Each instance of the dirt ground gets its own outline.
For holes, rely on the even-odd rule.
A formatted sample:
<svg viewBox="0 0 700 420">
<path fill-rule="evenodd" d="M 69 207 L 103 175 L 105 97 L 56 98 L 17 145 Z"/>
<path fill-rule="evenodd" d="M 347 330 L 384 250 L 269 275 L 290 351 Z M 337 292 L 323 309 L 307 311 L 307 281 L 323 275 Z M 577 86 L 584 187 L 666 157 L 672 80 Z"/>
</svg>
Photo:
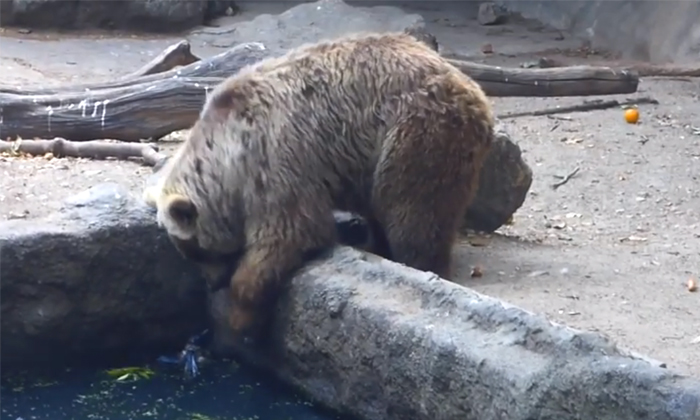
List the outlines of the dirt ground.
<svg viewBox="0 0 700 420">
<path fill-rule="evenodd" d="M 700 377 L 700 361 L 696 356 L 700 347 L 700 293 L 690 293 L 685 286 L 687 279 L 700 275 L 700 194 L 696 184 L 700 171 L 699 80 L 643 79 L 638 94 L 625 97 L 653 96 L 661 105 L 640 105 L 641 121 L 635 125 L 625 123 L 621 109 L 561 115 L 557 118 L 525 117 L 504 121 L 511 135 L 519 143 L 535 175 L 530 195 L 515 217 L 513 225 L 473 247 L 466 239 L 455 253 L 463 284 L 571 326 L 603 333 L 625 346 L 667 363 L 670 368 Z M 180 37 L 141 37 L 98 33 L 75 35 L 48 33 L 23 34 L 7 28 L 0 39 L 0 65 L 4 83 L 25 86 L 104 80 L 133 71 Z M 104 181 L 118 182 L 138 193 L 150 169 L 133 162 L 0 157 L 0 215 L 4 218 L 36 218 L 60 208 L 63 198 Z M 540 57 L 539 52 L 555 48 L 573 50 L 581 44 L 533 25 L 514 24 L 484 28 L 449 11 L 420 10 L 445 49 L 487 63 L 516 66 Z M 498 114 L 582 102 L 582 98 L 494 98 Z M 195 54 L 206 56 L 222 51 L 191 40 Z M 550 184 L 579 167 L 578 175 L 554 191 Z M 481 266 L 483 277 L 470 278 L 472 266 Z M 495 53 L 486 57 L 480 48 L 490 43 Z M 246 19 L 250 13 L 228 19 Z"/>
</svg>

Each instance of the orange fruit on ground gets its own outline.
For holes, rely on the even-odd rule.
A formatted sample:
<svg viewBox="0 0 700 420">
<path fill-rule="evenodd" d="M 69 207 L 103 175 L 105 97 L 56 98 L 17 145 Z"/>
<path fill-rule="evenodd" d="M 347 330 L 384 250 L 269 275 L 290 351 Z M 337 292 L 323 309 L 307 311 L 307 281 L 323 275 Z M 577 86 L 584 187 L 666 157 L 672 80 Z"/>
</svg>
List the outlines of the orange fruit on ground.
<svg viewBox="0 0 700 420">
<path fill-rule="evenodd" d="M 639 111 L 635 108 L 629 108 L 627 109 L 626 109 L 624 114 L 626 122 L 632 124 L 636 124 L 639 120 Z"/>
</svg>

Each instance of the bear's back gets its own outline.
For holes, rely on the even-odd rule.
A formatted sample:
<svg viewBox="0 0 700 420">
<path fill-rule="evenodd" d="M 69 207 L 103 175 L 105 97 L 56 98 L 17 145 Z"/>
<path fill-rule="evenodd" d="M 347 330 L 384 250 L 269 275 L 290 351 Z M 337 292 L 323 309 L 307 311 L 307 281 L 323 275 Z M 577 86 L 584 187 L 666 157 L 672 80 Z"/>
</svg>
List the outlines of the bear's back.
<svg viewBox="0 0 700 420">
<path fill-rule="evenodd" d="M 291 142 L 324 142 L 329 147 L 334 147 L 334 142 L 347 142 L 347 138 L 352 138 L 359 153 L 372 154 L 374 150 L 361 150 L 380 146 L 376 142 L 382 137 L 396 111 L 394 104 L 396 98 L 420 89 L 425 81 L 432 76 L 456 70 L 425 44 L 406 34 L 351 35 L 344 38 L 299 47 L 278 58 L 268 59 L 244 69 L 224 82 L 212 93 L 212 97 L 223 96 L 236 98 L 222 103 L 232 104 L 233 119 L 244 118 L 252 126 L 266 132 L 265 138 L 282 144 L 272 146 L 272 150 Z M 309 144 L 309 153 L 320 152 L 319 145 Z M 302 144 L 294 146 L 297 152 L 306 148 Z"/>
<path fill-rule="evenodd" d="M 310 101 L 335 101 L 349 99 L 354 107 L 368 107 L 392 96 L 417 89 L 427 77 L 455 70 L 439 54 L 411 36 L 404 34 L 391 34 L 371 35 L 354 35 L 335 40 L 302 46 L 289 52 L 281 57 L 266 60 L 255 65 L 240 74 L 241 79 L 248 77 L 269 82 L 268 88 L 281 96 L 287 96 L 295 105 Z"/>
<path fill-rule="evenodd" d="M 222 172 L 233 171 L 251 184 L 246 190 L 261 191 L 266 183 L 275 183 L 278 176 L 282 179 L 303 178 L 311 182 L 323 179 L 326 183 L 364 191 L 365 179 L 372 174 L 382 152 L 387 134 L 403 116 L 404 107 L 415 92 L 425 90 L 435 76 L 459 73 L 458 77 L 466 77 L 426 45 L 407 34 L 388 34 L 384 35 L 358 35 L 300 47 L 280 57 L 266 60 L 244 69 L 218 86 L 209 97 L 195 131 L 201 133 L 190 138 L 192 155 L 203 153 L 218 164 L 210 167 Z M 207 132 L 219 133 L 214 141 Z M 208 150 L 204 147 L 208 142 L 213 146 Z"/>
</svg>

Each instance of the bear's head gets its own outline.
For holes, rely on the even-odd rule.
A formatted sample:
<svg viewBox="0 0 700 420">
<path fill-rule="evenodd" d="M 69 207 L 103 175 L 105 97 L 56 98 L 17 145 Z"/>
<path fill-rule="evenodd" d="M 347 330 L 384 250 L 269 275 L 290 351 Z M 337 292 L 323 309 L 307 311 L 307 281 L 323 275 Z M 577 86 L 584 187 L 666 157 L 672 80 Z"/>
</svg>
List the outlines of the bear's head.
<svg viewBox="0 0 700 420">
<path fill-rule="evenodd" d="M 224 178 L 231 175 L 225 163 L 207 157 L 208 149 L 199 147 L 206 138 L 201 130 L 193 130 L 188 139 L 160 170 L 158 181 L 144 190 L 144 200 L 149 206 L 157 209 L 157 220 L 160 227 L 165 229 L 170 240 L 183 257 L 196 263 L 202 267 L 210 287 L 215 290 L 221 286 L 225 277 L 230 276 L 242 254 L 246 244 L 244 229 L 245 221 L 235 182 L 222 182 L 217 178 L 212 176 L 212 170 Z"/>
<path fill-rule="evenodd" d="M 202 218 L 194 201 L 179 193 L 164 194 L 160 197 L 158 211 L 158 222 L 160 226 L 165 228 L 170 240 L 181 255 L 185 258 L 198 264 L 202 269 L 210 290 L 214 291 L 226 286 L 237 265 L 243 253 L 244 245 L 241 241 L 232 240 L 235 236 L 227 237 L 218 232 L 218 234 L 212 234 L 206 220 Z"/>
</svg>

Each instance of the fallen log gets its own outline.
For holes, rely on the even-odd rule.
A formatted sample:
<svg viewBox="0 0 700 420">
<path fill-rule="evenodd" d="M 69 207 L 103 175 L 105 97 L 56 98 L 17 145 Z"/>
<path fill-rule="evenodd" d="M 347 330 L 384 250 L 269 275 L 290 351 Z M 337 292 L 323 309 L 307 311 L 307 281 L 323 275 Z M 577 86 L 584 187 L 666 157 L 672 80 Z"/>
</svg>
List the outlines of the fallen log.
<svg viewBox="0 0 700 420">
<path fill-rule="evenodd" d="M 635 93 L 640 79 L 635 72 L 604 67 L 580 66 L 546 69 L 528 69 L 499 67 L 452 59 L 448 59 L 452 64 L 471 77 L 479 83 L 487 95 L 497 97 L 519 97 L 526 96 L 543 97 L 588 96 Z"/>
<path fill-rule="evenodd" d="M 219 55 L 175 69 L 131 79 L 123 79 L 76 89 L 60 87 L 37 90 L 0 89 L 0 107 L 3 113 L 3 123 L 0 127 L 0 139 L 25 138 L 49 138 L 60 137 L 75 141 L 85 141 L 105 138 L 126 141 L 139 141 L 143 139 L 157 139 L 172 132 L 190 127 L 196 120 L 208 90 L 243 67 L 268 57 L 271 53 L 258 43 L 250 43 L 237 46 Z M 563 69 L 509 69 L 455 60 L 449 61 L 479 82 L 489 96 L 573 96 L 630 93 L 636 91 L 638 80 L 634 73 L 616 72 L 607 68 L 580 67 Z"/>
<path fill-rule="evenodd" d="M 122 77 L 122 80 L 126 80 L 133 79 L 147 75 L 161 73 L 172 69 L 176 67 L 188 65 L 201 60 L 200 58 L 194 55 L 191 51 L 190 43 L 186 40 L 182 40 L 177 43 L 170 46 L 148 63 L 134 72 Z"/>
<path fill-rule="evenodd" d="M 121 160 L 126 160 L 132 158 L 141 158 L 146 165 L 154 167 L 167 159 L 167 155 L 159 153 L 157 146 L 153 144 L 131 143 L 109 143 L 102 141 L 94 141 L 78 142 L 70 141 L 60 138 L 56 138 L 52 140 L 32 140 L 0 141 L 0 153 L 8 153 L 13 155 L 24 154 L 35 156 L 43 156 L 49 153 L 58 158 L 65 157 L 100 159 L 115 158 Z"/>
<path fill-rule="evenodd" d="M 129 142 L 137 142 L 149 139 L 158 139 L 172 132 L 189 127 L 197 118 L 208 91 L 220 82 L 223 78 L 173 78 L 154 82 L 139 83 L 121 88 L 98 90 L 87 93 L 81 92 L 26 97 L 18 95 L 0 94 L 0 103 L 3 108 L 4 123 L 0 127 L 0 139 L 61 137 L 75 141 L 86 141 L 98 139 L 114 139 Z"/>
<path fill-rule="evenodd" d="M 237 72 L 242 68 L 265 58 L 271 53 L 260 43 L 245 43 L 237 46 L 211 58 L 176 69 L 127 81 L 117 81 L 104 84 L 102 88 L 77 91 L 53 90 L 45 89 L 28 95 L 24 92 L 3 90 L 0 95 L 3 123 L 0 127 L 0 139 L 29 138 L 50 138 L 59 137 L 75 141 L 85 141 L 99 139 L 114 139 L 132 142 L 147 139 L 157 139 L 172 132 L 190 127 L 196 120 L 208 91 L 228 76 Z"/>
<path fill-rule="evenodd" d="M 700 64 L 692 65 L 658 64 L 650 63 L 622 63 L 619 67 L 620 69 L 636 73 L 641 77 L 669 77 L 673 78 L 684 77 L 700 77 Z M 538 60 L 538 66 L 543 69 L 556 68 L 563 68 L 573 65 L 565 61 L 552 58 L 543 57 Z"/>
</svg>

